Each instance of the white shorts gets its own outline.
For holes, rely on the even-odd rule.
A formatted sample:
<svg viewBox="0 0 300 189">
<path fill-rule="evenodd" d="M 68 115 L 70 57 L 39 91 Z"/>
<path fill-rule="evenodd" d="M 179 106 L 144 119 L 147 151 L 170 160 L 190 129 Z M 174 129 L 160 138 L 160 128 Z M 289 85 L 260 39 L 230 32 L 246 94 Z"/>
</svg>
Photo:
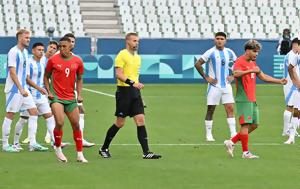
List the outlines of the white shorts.
<svg viewBox="0 0 300 189">
<path fill-rule="evenodd" d="M 34 101 L 38 111 L 38 115 L 43 115 L 49 113 L 51 113 L 51 110 L 48 99 L 47 98 L 45 95 L 42 95 L 40 99 L 36 99 L 35 97 Z M 20 116 L 23 116 L 28 117 L 29 115 L 28 111 L 26 110 L 22 111 L 20 111 Z"/>
<path fill-rule="evenodd" d="M 15 93 L 9 92 L 11 93 L 6 93 L 6 112 L 14 112 L 14 113 L 18 112 L 22 110 L 26 110 L 34 108 L 36 108 L 36 106 L 34 102 L 33 98 L 31 94 L 27 89 L 28 96 L 27 97 L 23 97 L 20 93 Z"/>
<path fill-rule="evenodd" d="M 295 98 L 297 91 L 297 89 L 292 85 L 284 85 L 283 87 L 285 99 L 285 104 L 288 106 L 294 106 L 295 102 Z"/>
<path fill-rule="evenodd" d="M 230 84 L 226 85 L 226 88 L 221 88 L 214 86 L 213 86 L 209 84 L 208 86 L 207 93 L 207 105 L 219 105 L 220 101 L 222 101 L 222 104 L 234 103 L 234 99 L 232 91 L 232 88 Z"/>
</svg>

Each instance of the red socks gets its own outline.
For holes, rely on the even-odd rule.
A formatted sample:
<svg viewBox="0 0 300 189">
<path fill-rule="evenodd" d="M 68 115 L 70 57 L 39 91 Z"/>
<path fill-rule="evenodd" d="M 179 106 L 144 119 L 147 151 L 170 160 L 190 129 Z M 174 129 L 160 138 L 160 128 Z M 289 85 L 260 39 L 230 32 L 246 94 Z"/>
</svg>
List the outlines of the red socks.
<svg viewBox="0 0 300 189">
<path fill-rule="evenodd" d="M 240 135 L 241 137 L 240 133 L 238 133 L 233 137 L 232 137 L 231 141 L 235 144 L 236 143 L 240 140 Z"/>
<path fill-rule="evenodd" d="M 55 146 L 58 147 L 62 146 L 61 145 L 62 140 L 63 132 L 62 130 L 58 130 L 54 129 L 53 133 L 54 133 L 55 142 Z"/>
<path fill-rule="evenodd" d="M 82 139 L 82 135 L 81 130 L 75 130 L 77 131 L 73 131 L 73 137 L 76 144 L 76 148 L 77 152 L 82 152 L 83 150 Z"/>
<path fill-rule="evenodd" d="M 242 144 L 242 148 L 243 152 L 248 151 L 248 136 L 250 135 L 247 134 L 245 135 L 240 135 L 241 142 Z"/>
</svg>

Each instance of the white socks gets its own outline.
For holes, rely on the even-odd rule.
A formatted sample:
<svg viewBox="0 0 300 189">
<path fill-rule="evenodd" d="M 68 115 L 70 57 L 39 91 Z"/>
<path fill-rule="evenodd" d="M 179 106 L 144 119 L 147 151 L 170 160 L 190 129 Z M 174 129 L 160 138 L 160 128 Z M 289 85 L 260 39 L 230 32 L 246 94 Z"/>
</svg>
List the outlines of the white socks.
<svg viewBox="0 0 300 189">
<path fill-rule="evenodd" d="M 283 116 L 284 114 L 283 118 L 284 120 L 283 133 L 282 132 L 283 135 L 287 134 L 288 129 L 289 130 L 291 122 L 292 112 L 285 110 Z"/>
<path fill-rule="evenodd" d="M 297 117 L 292 117 L 290 126 L 289 131 L 290 132 L 289 135 L 289 140 L 294 141 L 296 130 L 298 126 L 298 124 L 299 122 Z"/>
<path fill-rule="evenodd" d="M 45 136 L 49 136 L 53 142 L 55 141 L 54 136 L 53 129 L 54 131 L 55 124 L 55 120 L 53 114 L 52 116 L 46 119 L 47 131 L 47 135 Z"/>
<path fill-rule="evenodd" d="M 236 121 L 234 117 L 232 118 L 227 118 L 227 122 L 230 130 L 230 136 L 232 137 L 236 135 L 237 134 L 236 129 Z"/>
<path fill-rule="evenodd" d="M 206 134 L 206 138 L 208 136 L 212 136 L 212 130 L 213 120 L 205 120 Z"/>
<path fill-rule="evenodd" d="M 10 133 L 11 126 L 12 120 L 9 119 L 5 117 L 3 122 L 2 129 L 2 141 L 3 147 L 5 147 L 9 145 L 8 141 Z"/>
<path fill-rule="evenodd" d="M 80 125 L 80 129 L 82 133 L 82 139 L 83 137 L 84 123 L 84 114 L 80 114 L 79 125 Z"/>
<path fill-rule="evenodd" d="M 30 144 L 31 145 L 32 145 L 36 144 L 36 140 L 37 124 L 38 116 L 29 116 L 28 123 L 28 133 Z"/>
<path fill-rule="evenodd" d="M 21 117 L 20 117 L 17 123 L 16 122 L 14 137 L 14 144 L 20 143 L 19 142 L 20 136 L 21 136 L 24 125 L 27 123 L 27 119 L 25 119 Z"/>
</svg>

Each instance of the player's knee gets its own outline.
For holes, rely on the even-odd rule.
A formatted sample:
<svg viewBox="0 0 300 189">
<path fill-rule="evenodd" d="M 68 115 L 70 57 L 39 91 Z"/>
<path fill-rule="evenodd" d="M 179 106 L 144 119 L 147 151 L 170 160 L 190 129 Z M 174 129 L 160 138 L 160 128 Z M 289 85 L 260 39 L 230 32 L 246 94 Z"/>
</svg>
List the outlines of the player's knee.
<svg viewBox="0 0 300 189">
<path fill-rule="evenodd" d="M 115 124 L 118 128 L 122 128 L 125 124 L 124 122 L 120 122 L 120 120 L 118 123 L 118 120 Z"/>
</svg>

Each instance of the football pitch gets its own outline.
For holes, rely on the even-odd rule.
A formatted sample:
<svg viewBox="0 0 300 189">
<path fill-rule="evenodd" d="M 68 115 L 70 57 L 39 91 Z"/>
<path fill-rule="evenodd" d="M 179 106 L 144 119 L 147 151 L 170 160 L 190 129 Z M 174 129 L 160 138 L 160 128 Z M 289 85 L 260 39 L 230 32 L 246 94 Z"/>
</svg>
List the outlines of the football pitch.
<svg viewBox="0 0 300 189">
<path fill-rule="evenodd" d="M 142 91 L 143 98 L 147 106 L 145 110 L 146 116 L 146 124 L 151 151 L 161 154 L 163 159 L 155 160 L 143 160 L 140 146 L 138 144 L 136 127 L 132 119 L 128 119 L 125 125 L 116 136 L 110 148 L 112 159 L 103 159 L 98 154 L 99 145 L 103 142 L 107 129 L 114 123 L 115 100 L 112 96 L 115 91 L 115 84 L 83 84 L 86 89 L 102 92 L 103 94 L 84 90 L 82 95 L 86 112 L 84 138 L 97 144 L 97 146 L 84 150 L 85 156 L 89 160 L 89 164 L 81 164 L 76 162 L 75 145 L 64 148 L 64 152 L 70 162 L 65 164 L 58 162 L 52 149 L 48 152 L 28 152 L 28 145 L 23 145 L 24 150 L 19 153 L 8 153 L 0 152 L 0 189 L 7 189 L 49 189 L 118 189 L 122 188 L 129 189 L 191 189 L 226 189 L 241 188 L 246 189 L 261 188 L 266 189 L 299 188 L 296 177 L 300 172 L 300 153 L 298 140 L 295 145 L 282 145 L 286 138 L 281 136 L 283 121 L 284 100 L 282 86 L 276 85 L 257 85 L 257 101 L 260 112 L 260 127 L 249 136 L 249 150 L 261 157 L 256 160 L 246 160 L 241 158 L 241 148 L 240 144 L 235 147 L 235 158 L 228 158 L 222 141 L 229 138 L 229 129 L 227 125 L 224 108 L 219 105 L 215 111 L 213 132 L 216 142 L 205 142 L 204 118 L 206 110 L 206 84 L 147 84 Z M 0 95 L 0 118 L 1 126 L 5 113 L 5 96 L 3 92 L 4 85 L 0 84 Z M 46 129 L 44 120 L 39 118 L 38 136 L 37 140 L 42 144 Z M 74 144 L 69 123 L 65 120 L 63 141 L 69 141 Z M 25 138 L 27 134 L 27 125 L 21 138 Z M 11 131 L 13 133 L 15 123 L 17 119 L 16 115 Z M 9 138 L 12 143 L 13 134 Z"/>
</svg>

